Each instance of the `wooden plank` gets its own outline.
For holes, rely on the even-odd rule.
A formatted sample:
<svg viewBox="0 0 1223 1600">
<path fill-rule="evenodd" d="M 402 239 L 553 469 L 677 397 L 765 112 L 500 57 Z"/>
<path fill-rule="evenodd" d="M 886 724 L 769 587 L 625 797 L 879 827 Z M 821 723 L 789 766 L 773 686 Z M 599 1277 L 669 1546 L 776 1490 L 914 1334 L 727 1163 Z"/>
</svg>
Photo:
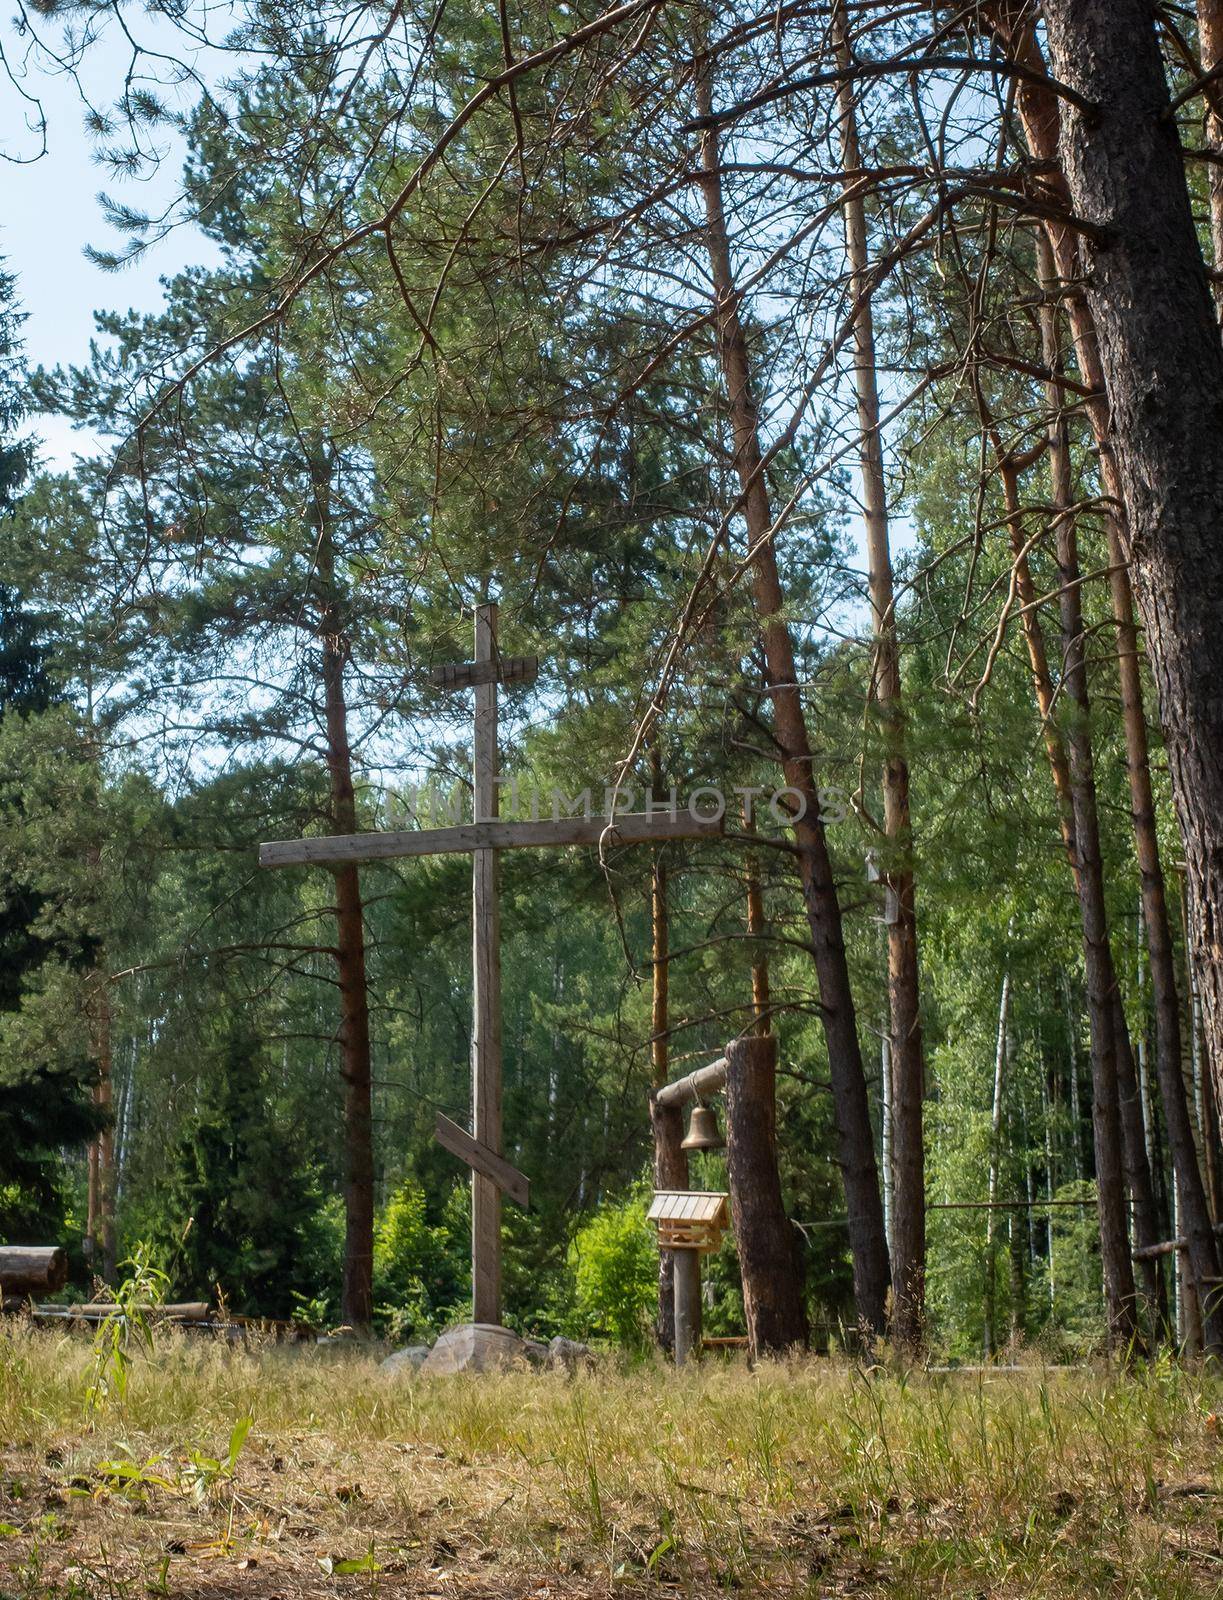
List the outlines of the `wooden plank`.
<svg viewBox="0 0 1223 1600">
<path fill-rule="evenodd" d="M 447 690 L 455 690 L 499 683 L 514 683 L 531 684 L 537 679 L 539 661 L 537 656 L 501 657 L 500 658 L 466 663 L 441 665 L 431 669 L 427 676 L 434 685 Z"/>
<path fill-rule="evenodd" d="M 471 1049 L 473 1134 L 477 1146 L 500 1161 L 502 1148 L 502 1046 L 500 937 L 497 855 L 492 847 L 473 851 L 473 1023 Z M 488 1174 L 473 1162 L 472 1248 L 473 1252 L 473 1321 L 497 1325 L 501 1320 L 501 1189 Z M 473 818 L 475 825 L 496 823 L 498 816 L 498 688 L 495 674 L 476 686 L 473 749 Z M 497 606 L 487 603 L 476 608 L 474 650 L 476 667 L 497 667 Z"/>
<path fill-rule="evenodd" d="M 684 810 L 673 818 L 665 812 L 619 814 L 611 824 L 606 817 L 572 817 L 534 821 L 481 821 L 446 828 L 323 836 L 261 844 L 258 864 L 269 868 L 314 864 L 332 864 L 507 849 L 581 846 L 597 846 L 606 832 L 609 846 L 680 839 L 718 838 L 724 833 L 723 818 L 693 818 Z"/>
<path fill-rule="evenodd" d="M 435 1136 L 440 1144 L 525 1209 L 529 1206 L 529 1179 L 500 1155 L 473 1138 L 466 1130 L 439 1112 L 436 1117 Z"/>
</svg>

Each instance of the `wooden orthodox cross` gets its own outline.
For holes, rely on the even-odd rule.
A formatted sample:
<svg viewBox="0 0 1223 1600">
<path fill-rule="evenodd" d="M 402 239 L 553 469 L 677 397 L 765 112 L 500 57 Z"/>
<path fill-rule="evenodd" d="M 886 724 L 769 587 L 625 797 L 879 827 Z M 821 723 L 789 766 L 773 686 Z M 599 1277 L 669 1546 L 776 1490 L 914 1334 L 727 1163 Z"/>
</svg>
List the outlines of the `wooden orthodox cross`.
<svg viewBox="0 0 1223 1600">
<path fill-rule="evenodd" d="M 475 661 L 436 668 L 433 680 L 449 691 L 474 688 L 473 821 L 456 826 L 269 842 L 260 847 L 260 866 L 327 865 L 469 851 L 473 861 L 473 934 L 472 1125 L 470 1133 L 439 1113 L 435 1133 L 441 1144 L 472 1168 L 472 1263 L 473 1321 L 498 1324 L 501 1316 L 501 1193 L 526 1206 L 529 1194 L 529 1181 L 504 1158 L 502 1146 L 502 1057 L 500 927 L 498 896 L 498 854 L 502 849 L 647 842 L 721 835 L 723 817 L 700 817 L 672 806 L 637 814 L 617 812 L 613 817 L 567 816 L 528 821 L 502 821 L 499 817 L 498 756 L 498 683 L 532 683 L 539 666 L 535 657 L 502 657 L 497 648 L 497 605 L 484 603 L 475 609 Z"/>
</svg>

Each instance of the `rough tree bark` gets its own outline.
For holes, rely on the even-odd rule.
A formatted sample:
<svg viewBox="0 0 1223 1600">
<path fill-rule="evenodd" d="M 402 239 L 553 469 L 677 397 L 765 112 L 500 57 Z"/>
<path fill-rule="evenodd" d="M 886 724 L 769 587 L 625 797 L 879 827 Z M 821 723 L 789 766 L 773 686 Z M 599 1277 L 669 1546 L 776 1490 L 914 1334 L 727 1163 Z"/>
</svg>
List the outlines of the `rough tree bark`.
<svg viewBox="0 0 1223 1600">
<path fill-rule="evenodd" d="M 339 1043 L 343 1089 L 345 1234 L 341 1310 L 344 1322 L 358 1330 L 368 1329 L 373 1311 L 372 1279 L 374 1206 L 370 1041 L 363 906 L 357 865 L 335 869 L 336 968 L 340 1002 Z M 330 468 L 322 448 L 311 457 L 312 518 L 316 539 L 315 561 L 319 596 L 318 626 L 325 722 L 326 758 L 330 790 L 329 826 L 336 835 L 358 831 L 344 677 L 350 646 L 336 588 L 334 535 L 330 502 Z"/>
<path fill-rule="evenodd" d="M 1212 1086 L 1207 1078 L 1204 1085 L 1201 1133 L 1203 1152 L 1204 1186 L 1211 1217 L 1216 1224 L 1223 1219 L 1223 1204 L 1221 1200 L 1221 1179 L 1223 1175 L 1223 1162 L 1221 1158 L 1219 1117 Z"/>
<path fill-rule="evenodd" d="M 749 345 L 741 319 L 722 195 L 718 137 L 711 127 L 701 134 L 700 155 L 707 246 L 716 301 L 720 364 L 728 405 L 750 555 L 754 598 L 765 659 L 767 686 L 773 710 L 775 738 L 787 784 L 802 797 L 802 814 L 793 821 L 805 910 L 813 944 L 832 1089 L 838 1160 L 845 1192 L 858 1321 L 876 1334 L 886 1331 L 890 1271 L 868 1095 L 844 944 L 841 911 L 820 806 L 811 750 L 772 537 L 772 515 L 764 473 Z M 695 68 L 697 114 L 707 117 L 713 108 L 708 58 L 698 57 Z"/>
<path fill-rule="evenodd" d="M 767 1036 L 771 1030 L 770 1014 L 771 1008 L 769 967 L 766 949 L 762 941 L 767 928 L 757 852 L 749 849 L 745 852 L 746 931 L 751 942 L 752 1032 L 761 1037 Z M 744 798 L 743 819 L 745 832 L 752 833 L 755 829 L 749 799 Z"/>
<path fill-rule="evenodd" d="M 925 1071 L 919 1000 L 920 988 L 910 809 L 910 781 L 877 380 L 874 320 L 871 296 L 863 292 L 869 272 L 867 225 L 861 191 L 850 182 L 842 199 L 850 295 L 860 305 L 854 323 L 854 377 L 860 445 L 862 504 L 866 540 L 874 649 L 872 688 L 883 735 L 883 820 L 886 848 L 882 874 L 886 899 L 887 958 L 890 1029 L 892 1198 L 891 1247 L 893 1337 L 900 1346 L 915 1351 L 924 1341 L 926 1244 L 923 1110 Z M 838 86 L 838 126 L 843 170 L 852 174 L 862 170 L 853 80 L 847 76 Z M 846 70 L 852 65 L 844 0 L 833 0 L 832 25 L 837 67 Z"/>
<path fill-rule="evenodd" d="M 1186 854 L 1207 1044 L 1216 1090 L 1223 1081 L 1223 696 L 1218 689 L 1223 670 L 1223 547 L 1217 534 L 1223 509 L 1223 345 L 1196 232 L 1152 9 L 1147 0 L 1045 0 L 1044 15 L 1054 75 L 1092 102 L 1091 116 L 1069 105 L 1062 112 L 1060 152 L 1074 210 L 1104 230 L 1104 242 L 1079 241 L 1086 300 L 1093 317 L 1110 408 L 1112 437 L 1126 510 L 1131 570 L 1158 690 L 1175 802 Z"/>
<path fill-rule="evenodd" d="M 669 1070 L 668 1024 L 669 1008 L 669 917 L 666 864 L 661 851 L 654 852 L 651 877 L 652 965 L 651 1080 L 653 1092 L 667 1083 Z M 651 1121 L 654 1141 L 654 1183 L 656 1189 L 685 1189 L 690 1185 L 687 1155 L 680 1147 L 683 1135 L 683 1117 L 679 1108 L 658 1106 L 650 1094 Z M 662 1250 L 659 1257 L 657 1335 L 660 1346 L 668 1352 L 674 1351 L 674 1252 Z"/>
<path fill-rule="evenodd" d="M 1197 0 L 1198 41 L 1202 74 L 1207 75 L 1217 70 L 1223 62 L 1223 0 Z M 1212 161 L 1206 170 L 1209 189 L 1213 263 L 1216 273 L 1213 288 L 1217 317 L 1223 322 L 1223 277 L 1218 276 L 1223 264 L 1223 167 Z M 1223 149 L 1223 119 L 1218 109 L 1222 97 L 1217 82 L 1208 95 L 1205 122 L 1206 146 L 1217 151 Z"/>
<path fill-rule="evenodd" d="M 808 1330 L 794 1230 L 785 1213 L 778 1170 L 775 1095 L 777 1045 L 775 1038 L 754 1036 L 733 1041 L 727 1046 L 726 1109 L 728 1170 L 734 1230 L 741 1271 L 750 1356 L 754 1360 L 807 1344 Z"/>
</svg>

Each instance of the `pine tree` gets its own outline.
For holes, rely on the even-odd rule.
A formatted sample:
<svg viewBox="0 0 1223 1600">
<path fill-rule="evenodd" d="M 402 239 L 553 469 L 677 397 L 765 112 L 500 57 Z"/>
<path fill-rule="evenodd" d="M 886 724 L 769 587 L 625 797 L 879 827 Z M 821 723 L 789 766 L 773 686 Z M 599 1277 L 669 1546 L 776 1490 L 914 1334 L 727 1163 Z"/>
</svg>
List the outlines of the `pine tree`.
<svg viewBox="0 0 1223 1600">
<path fill-rule="evenodd" d="M 322 1202 L 319 1180 L 298 1130 L 290 1126 L 276 1104 L 262 1048 L 250 1027 L 238 1020 L 217 1041 L 203 1106 L 176 1146 L 168 1172 L 151 1204 L 148 1234 L 157 1252 L 167 1262 L 175 1294 L 212 1300 L 218 1295 L 234 1310 L 253 1315 L 286 1316 L 295 1299 L 308 1296 L 334 1272 L 339 1237 Z"/>
<path fill-rule="evenodd" d="M 62 1151 L 85 1142 L 97 1125 L 88 1090 L 91 1068 L 87 1055 L 71 1050 L 40 1059 L 13 1048 L 0 1050 L 0 1236 L 42 1242 L 62 1224 L 64 1205 Z M 47 895 L 24 873 L 6 864 L 0 875 L 0 1015 L 18 1015 L 29 992 L 62 966 L 79 973 L 88 959 L 90 941 L 72 930 L 58 929 Z M 15 589 L 0 583 L 0 729 L 10 762 L 24 723 L 49 711 L 58 698 L 37 622 Z M 20 323 L 11 276 L 0 272 L 0 519 L 8 521 L 31 466 L 31 445 L 17 435 L 22 420 Z M 20 784 L 7 760 L 3 831 L 21 827 L 23 807 Z"/>
</svg>

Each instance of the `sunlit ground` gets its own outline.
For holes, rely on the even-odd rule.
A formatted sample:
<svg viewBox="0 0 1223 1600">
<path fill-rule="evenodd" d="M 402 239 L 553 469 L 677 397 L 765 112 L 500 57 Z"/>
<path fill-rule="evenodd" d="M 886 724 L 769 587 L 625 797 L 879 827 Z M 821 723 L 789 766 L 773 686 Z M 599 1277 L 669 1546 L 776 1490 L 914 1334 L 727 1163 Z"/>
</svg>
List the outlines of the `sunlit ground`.
<svg viewBox="0 0 1223 1600">
<path fill-rule="evenodd" d="M 1220 1383 L 1167 1365 L 1128 1378 L 1101 1370 L 912 1376 L 821 1361 L 757 1370 L 716 1360 L 682 1377 L 662 1367 L 604 1368 L 572 1380 L 545 1372 L 428 1380 L 383 1375 L 376 1352 L 308 1346 L 236 1350 L 196 1335 L 162 1334 L 90 1416 L 85 1399 L 96 1365 L 87 1336 L 50 1334 L 11 1320 L 0 1329 L 0 1591 L 5 1597 L 195 1595 L 565 1596 L 609 1593 L 1036 1596 L 1216 1596 L 1223 1587 L 1223 1445 L 1211 1412 L 1223 1403 Z"/>
</svg>

